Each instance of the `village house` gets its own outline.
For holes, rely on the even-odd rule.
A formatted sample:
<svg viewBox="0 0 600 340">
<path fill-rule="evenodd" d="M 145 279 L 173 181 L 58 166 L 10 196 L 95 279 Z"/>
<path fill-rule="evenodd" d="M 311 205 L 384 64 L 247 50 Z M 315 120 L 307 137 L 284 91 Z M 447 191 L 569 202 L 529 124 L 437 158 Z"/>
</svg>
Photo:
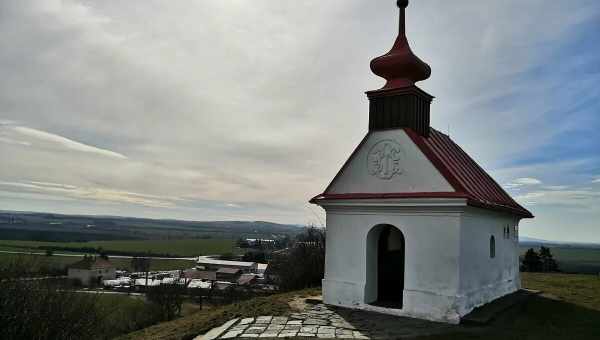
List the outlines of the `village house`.
<svg viewBox="0 0 600 340">
<path fill-rule="evenodd" d="M 233 268 L 221 267 L 223 268 L 219 268 L 216 272 L 216 276 L 217 280 L 222 281 L 232 282 L 236 282 L 238 279 L 242 274 L 242 270 L 237 268 Z"/>
<path fill-rule="evenodd" d="M 68 266 L 68 278 L 80 281 L 82 284 L 87 286 L 101 284 L 103 280 L 111 280 L 116 278 L 116 270 L 113 264 L 109 261 L 101 257 L 85 256 L 82 260 Z"/>
<path fill-rule="evenodd" d="M 399 36 L 390 52 L 373 60 L 370 65 L 374 73 L 388 80 L 383 88 L 366 93 L 370 102 L 368 133 L 323 193 L 314 197 L 311 202 L 325 208 L 327 224 L 327 241 L 323 299 L 328 304 L 451 323 L 456 323 L 473 309 L 519 289 L 518 225 L 521 219 L 533 217 L 531 213 L 517 203 L 470 157 L 451 138 L 430 126 L 430 104 L 433 97 L 414 84 L 430 77 L 431 68 L 411 52 L 405 33 L 405 10 L 409 0 L 399 0 L 400 14 Z M 481 126 L 491 130 L 494 126 Z"/>
</svg>

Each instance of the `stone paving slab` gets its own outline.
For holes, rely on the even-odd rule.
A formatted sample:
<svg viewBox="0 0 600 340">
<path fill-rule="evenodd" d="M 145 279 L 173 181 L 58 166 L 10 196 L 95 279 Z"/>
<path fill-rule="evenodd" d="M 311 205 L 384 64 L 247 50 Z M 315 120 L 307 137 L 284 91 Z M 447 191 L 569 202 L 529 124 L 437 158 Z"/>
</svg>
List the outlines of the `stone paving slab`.
<svg viewBox="0 0 600 340">
<path fill-rule="evenodd" d="M 227 322 L 221 326 L 219 327 L 214 328 L 203 336 L 199 336 L 194 339 L 195 340 L 211 340 L 219 338 L 222 334 L 239 320 L 240 319 L 232 319 Z"/>
<path fill-rule="evenodd" d="M 393 316 L 371 312 L 333 307 L 320 303 L 316 304 L 308 304 L 306 311 L 293 313 L 289 317 L 283 316 L 259 316 L 255 318 L 247 318 L 231 320 L 222 326 L 218 327 L 218 331 L 206 333 L 213 334 L 213 338 L 198 337 L 198 339 L 272 338 L 292 338 L 296 337 L 322 339 L 382 339 L 414 337 L 439 334 L 455 330 L 455 326 L 415 319 Z"/>
</svg>

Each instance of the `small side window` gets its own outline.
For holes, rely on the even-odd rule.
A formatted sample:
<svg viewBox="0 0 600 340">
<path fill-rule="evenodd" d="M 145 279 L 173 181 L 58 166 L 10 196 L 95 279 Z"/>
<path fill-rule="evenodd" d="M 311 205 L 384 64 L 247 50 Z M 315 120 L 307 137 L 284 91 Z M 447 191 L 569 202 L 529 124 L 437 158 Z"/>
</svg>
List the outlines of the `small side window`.
<svg viewBox="0 0 600 340">
<path fill-rule="evenodd" d="M 492 235 L 490 238 L 490 258 L 495 258 L 495 237 Z"/>
</svg>

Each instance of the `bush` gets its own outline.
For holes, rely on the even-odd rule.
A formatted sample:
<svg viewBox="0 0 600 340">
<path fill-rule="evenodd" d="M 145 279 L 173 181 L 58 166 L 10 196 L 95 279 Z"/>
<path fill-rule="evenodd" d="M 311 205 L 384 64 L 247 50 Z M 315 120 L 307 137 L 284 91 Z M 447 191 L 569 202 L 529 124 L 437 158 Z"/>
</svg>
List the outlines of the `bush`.
<svg viewBox="0 0 600 340">
<path fill-rule="evenodd" d="M 270 275 L 273 275 L 280 289 L 286 291 L 320 286 L 324 275 L 325 249 L 325 234 L 324 230 L 312 227 L 308 229 L 303 233 L 297 236 L 295 243 L 292 247 L 273 255 L 273 259 L 270 264 Z"/>
<path fill-rule="evenodd" d="M 176 317 L 181 315 L 181 310 L 186 292 L 186 286 L 174 283 L 172 284 L 162 284 L 158 286 L 148 288 L 146 295 L 147 299 L 157 308 L 161 317 L 161 320 L 166 321 L 172 320 Z"/>
<path fill-rule="evenodd" d="M 96 338 L 102 318 L 95 307 L 97 296 L 90 294 L 77 294 L 57 289 L 48 282 L 13 280 L 0 283 L 0 327 L 3 339 L 73 339 Z"/>
<path fill-rule="evenodd" d="M 78 293 L 69 289 L 73 283 L 63 279 L 30 280 L 22 278 L 31 276 L 30 268 L 40 267 L 31 259 L 18 258 L 0 267 L 0 336 L 1 340 L 26 339 L 107 339 L 146 327 L 159 321 L 160 314 L 157 313 L 152 305 L 142 300 L 124 296 L 111 296 L 100 294 Z"/>
</svg>

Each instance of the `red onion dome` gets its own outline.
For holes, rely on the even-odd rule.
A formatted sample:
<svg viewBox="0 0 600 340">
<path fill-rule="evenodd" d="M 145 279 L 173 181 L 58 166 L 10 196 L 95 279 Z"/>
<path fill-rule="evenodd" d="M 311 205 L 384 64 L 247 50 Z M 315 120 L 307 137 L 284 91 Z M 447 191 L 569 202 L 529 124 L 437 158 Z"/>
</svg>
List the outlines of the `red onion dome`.
<svg viewBox="0 0 600 340">
<path fill-rule="evenodd" d="M 399 34 L 392 49 L 386 54 L 372 60 L 370 65 L 372 72 L 388 81 L 382 89 L 392 89 L 412 86 L 417 82 L 430 78 L 431 70 L 430 66 L 417 57 L 411 50 L 405 34 L 405 10 L 408 5 L 408 0 L 398 0 L 398 5 L 400 8 L 400 21 Z"/>
</svg>

